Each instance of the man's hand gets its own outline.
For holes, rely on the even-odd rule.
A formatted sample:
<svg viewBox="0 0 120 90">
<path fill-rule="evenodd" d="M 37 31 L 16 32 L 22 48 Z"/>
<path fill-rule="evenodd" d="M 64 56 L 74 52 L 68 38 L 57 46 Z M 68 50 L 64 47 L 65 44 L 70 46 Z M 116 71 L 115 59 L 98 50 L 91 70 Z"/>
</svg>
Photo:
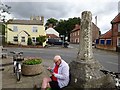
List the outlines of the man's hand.
<svg viewBox="0 0 120 90">
<path fill-rule="evenodd" d="M 46 69 L 50 70 L 53 68 L 49 67 Z"/>
<path fill-rule="evenodd" d="M 55 74 L 56 73 L 52 73 L 53 77 Z"/>
</svg>

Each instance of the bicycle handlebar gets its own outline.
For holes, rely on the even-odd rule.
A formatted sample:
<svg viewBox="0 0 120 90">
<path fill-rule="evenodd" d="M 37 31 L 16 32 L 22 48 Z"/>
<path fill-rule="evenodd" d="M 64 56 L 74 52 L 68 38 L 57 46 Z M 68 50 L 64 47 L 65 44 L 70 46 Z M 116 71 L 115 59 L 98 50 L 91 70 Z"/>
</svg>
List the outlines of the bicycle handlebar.
<svg viewBox="0 0 120 90">
<path fill-rule="evenodd" d="M 13 51 L 9 53 L 11 53 L 17 55 L 23 54 L 23 52 L 17 52 Z"/>
<path fill-rule="evenodd" d="M 120 74 L 120 73 L 113 72 L 106 70 L 99 70 L 101 71 L 105 74 L 110 74 L 116 76 L 114 77 L 118 77 Z"/>
</svg>

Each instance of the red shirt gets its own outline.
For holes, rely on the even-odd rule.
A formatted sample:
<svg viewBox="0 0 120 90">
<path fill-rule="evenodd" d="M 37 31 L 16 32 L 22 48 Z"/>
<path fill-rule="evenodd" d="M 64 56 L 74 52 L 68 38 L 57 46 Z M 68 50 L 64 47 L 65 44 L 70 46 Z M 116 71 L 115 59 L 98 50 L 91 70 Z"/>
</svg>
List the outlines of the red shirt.
<svg viewBox="0 0 120 90">
<path fill-rule="evenodd" d="M 53 72 L 57 74 L 58 72 L 58 67 L 60 66 L 56 65 L 53 71 L 55 71 Z M 57 81 L 57 78 L 53 75 L 52 74 L 52 79 L 53 81 Z"/>
</svg>

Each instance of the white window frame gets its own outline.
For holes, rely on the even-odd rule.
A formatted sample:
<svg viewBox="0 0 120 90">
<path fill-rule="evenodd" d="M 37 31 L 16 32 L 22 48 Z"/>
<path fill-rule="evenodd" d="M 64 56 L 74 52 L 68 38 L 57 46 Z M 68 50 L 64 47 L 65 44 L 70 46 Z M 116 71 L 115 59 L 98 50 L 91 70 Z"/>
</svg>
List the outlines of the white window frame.
<svg viewBox="0 0 120 90">
<path fill-rule="evenodd" d="M 16 36 L 14 36 L 13 39 L 14 42 L 18 42 L 18 37 Z"/>
<path fill-rule="evenodd" d="M 118 25 L 118 32 L 120 32 L 120 22 Z"/>
<path fill-rule="evenodd" d="M 119 41 L 120 37 L 118 37 L 117 40 L 117 46 L 120 46 L 120 42 Z"/>
<path fill-rule="evenodd" d="M 25 42 L 25 37 L 23 35 L 21 38 L 21 42 Z"/>
<path fill-rule="evenodd" d="M 76 37 L 76 33 L 75 31 L 75 35 Z"/>
<path fill-rule="evenodd" d="M 36 37 L 32 37 L 32 42 L 35 43 L 36 43 Z"/>
<path fill-rule="evenodd" d="M 14 32 L 18 32 L 18 27 L 17 26 L 13 26 L 13 30 Z"/>
<path fill-rule="evenodd" d="M 80 32 L 78 30 L 78 36 Z"/>
<path fill-rule="evenodd" d="M 35 27 L 32 28 L 32 32 L 36 32 L 34 33 L 38 32 L 38 27 L 33 26 Z"/>
</svg>

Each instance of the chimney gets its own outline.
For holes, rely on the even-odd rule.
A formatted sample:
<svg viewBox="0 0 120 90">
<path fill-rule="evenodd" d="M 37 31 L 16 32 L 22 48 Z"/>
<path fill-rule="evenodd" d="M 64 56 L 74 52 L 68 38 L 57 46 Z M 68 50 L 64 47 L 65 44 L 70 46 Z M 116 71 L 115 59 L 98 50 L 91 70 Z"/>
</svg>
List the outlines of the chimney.
<svg viewBox="0 0 120 90">
<path fill-rule="evenodd" d="M 97 16 L 95 16 L 95 23 L 97 27 Z"/>
<path fill-rule="evenodd" d="M 44 16 L 41 16 L 41 20 L 44 25 Z"/>
<path fill-rule="evenodd" d="M 40 17 L 38 16 L 36 16 L 36 20 L 40 20 Z"/>
<path fill-rule="evenodd" d="M 40 20 L 40 17 L 38 16 L 32 16 L 31 15 L 30 20 Z"/>
<path fill-rule="evenodd" d="M 30 16 L 30 20 L 33 20 L 34 17 L 32 16 Z"/>
</svg>

